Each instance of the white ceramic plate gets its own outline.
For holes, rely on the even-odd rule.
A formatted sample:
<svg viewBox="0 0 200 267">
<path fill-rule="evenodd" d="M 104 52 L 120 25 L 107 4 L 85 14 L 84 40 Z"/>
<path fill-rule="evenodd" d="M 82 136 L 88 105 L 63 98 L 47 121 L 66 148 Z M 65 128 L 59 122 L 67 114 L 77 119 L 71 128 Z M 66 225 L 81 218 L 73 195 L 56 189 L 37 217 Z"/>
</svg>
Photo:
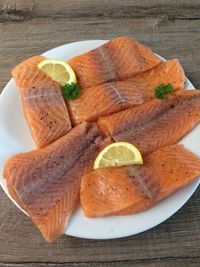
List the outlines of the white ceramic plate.
<svg viewBox="0 0 200 267">
<path fill-rule="evenodd" d="M 71 220 L 68 229 L 66 230 L 66 234 L 78 237 L 94 239 L 109 239 L 123 237 L 139 233 L 149 229 L 159 224 L 167 219 L 183 206 L 185 202 L 189 199 L 199 184 L 200 178 L 187 187 L 175 193 L 152 208 L 144 212 L 128 216 L 115 216 L 103 218 L 87 219 L 80 208 L 76 211 Z M 16 153 L 27 151 L 36 148 L 32 140 L 29 129 L 25 120 L 20 103 L 18 93 L 13 79 L 11 79 L 4 89 L 0 97 L 0 180 L 1 186 L 10 198 L 5 181 L 2 174 L 4 162 L 10 156 Z M 66 60 L 76 55 L 80 54 L 96 47 L 107 41 L 101 40 L 92 40 L 88 41 L 83 41 L 64 45 L 53 49 L 43 54 L 47 57 Z M 200 144 L 199 140 L 200 132 L 200 124 L 196 128 L 181 141 L 188 149 L 200 157 Z M 188 79 L 187 82 L 187 88 L 192 89 L 194 88 Z"/>
</svg>

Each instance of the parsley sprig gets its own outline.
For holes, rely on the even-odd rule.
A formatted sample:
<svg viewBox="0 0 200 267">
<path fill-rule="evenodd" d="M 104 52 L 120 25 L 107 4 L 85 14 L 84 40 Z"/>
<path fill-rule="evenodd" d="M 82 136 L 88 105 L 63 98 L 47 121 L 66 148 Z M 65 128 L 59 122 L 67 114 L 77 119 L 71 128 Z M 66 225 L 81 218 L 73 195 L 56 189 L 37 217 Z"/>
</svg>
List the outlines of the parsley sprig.
<svg viewBox="0 0 200 267">
<path fill-rule="evenodd" d="M 173 86 L 169 83 L 167 84 L 163 84 L 164 83 L 160 84 L 160 85 L 156 87 L 155 92 L 155 97 L 159 99 L 166 99 L 168 94 L 174 91 L 174 90 Z"/>
<path fill-rule="evenodd" d="M 80 89 L 79 85 L 75 84 L 76 83 L 72 83 L 70 84 L 66 84 L 63 86 L 61 86 L 61 91 L 63 96 L 65 100 L 69 100 L 72 99 L 70 100 L 76 99 L 76 98 L 80 91 Z"/>
</svg>

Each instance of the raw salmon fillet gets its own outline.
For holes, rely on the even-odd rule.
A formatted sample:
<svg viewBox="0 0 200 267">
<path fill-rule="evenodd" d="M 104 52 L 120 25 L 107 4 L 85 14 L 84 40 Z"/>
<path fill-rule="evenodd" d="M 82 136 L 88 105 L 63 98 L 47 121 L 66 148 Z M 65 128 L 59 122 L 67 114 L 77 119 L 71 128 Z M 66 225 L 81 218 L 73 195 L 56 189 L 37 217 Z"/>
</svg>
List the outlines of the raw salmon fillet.
<svg viewBox="0 0 200 267">
<path fill-rule="evenodd" d="M 55 82 L 48 77 L 41 71 L 38 69 L 37 64 L 45 58 L 41 56 L 35 56 L 24 61 L 13 69 L 12 74 L 19 90 L 23 107 L 24 113 L 30 129 L 33 138 L 37 147 L 44 147 L 49 144 L 56 140 L 60 137 L 66 134 L 71 128 L 71 124 L 67 108 L 61 93 L 60 86 Z"/>
<path fill-rule="evenodd" d="M 81 88 L 89 87 L 107 82 L 113 80 L 118 80 L 125 79 L 152 68 L 160 62 L 160 58 L 153 53 L 150 49 L 139 43 L 135 40 L 127 37 L 121 37 L 114 39 L 99 47 L 81 55 L 75 57 L 68 61 L 71 66 L 75 72 L 78 79 L 78 83 Z"/>
<path fill-rule="evenodd" d="M 118 168 L 109 167 L 92 171 L 81 178 L 81 204 L 85 214 L 88 217 L 92 217 L 114 215 L 131 214 L 145 210 L 151 207 L 164 198 L 195 180 L 200 174 L 200 161 L 197 157 L 180 145 L 170 145 L 172 146 L 165 147 L 149 155 L 144 158 L 144 165 L 136 165 Z"/>
<path fill-rule="evenodd" d="M 116 113 L 115 114 L 99 118 L 98 125 L 104 134 L 112 137 L 116 141 L 124 141 L 132 143 L 140 150 L 143 155 L 150 153 L 164 146 L 176 143 L 192 129 L 200 120 L 200 91 L 196 90 L 182 90 L 170 95 L 164 100 L 155 99 L 139 106 Z"/>
<path fill-rule="evenodd" d="M 82 89 L 80 94 L 77 99 L 71 101 L 67 101 L 68 106 L 72 122 L 75 125 L 83 121 L 91 121 L 95 120 L 100 116 L 107 115 L 142 103 L 154 98 L 155 88 L 162 83 L 166 84 L 171 83 L 176 90 L 184 88 L 184 81 L 185 79 L 184 72 L 178 60 L 174 59 L 159 64 L 151 70 L 141 74 L 136 75 L 134 78 L 122 81 L 111 82 L 96 86 Z"/>
<path fill-rule="evenodd" d="M 6 163 L 4 169 L 4 176 L 7 180 L 8 189 L 10 194 L 14 199 L 30 216 L 32 220 L 40 230 L 44 238 L 50 242 L 58 238 L 65 231 L 70 217 L 79 202 L 80 190 L 80 177 L 85 173 L 92 169 L 94 160 L 101 149 L 106 145 L 110 144 L 110 140 L 103 141 L 96 125 L 94 124 L 83 123 L 72 129 L 68 134 L 46 147 L 29 152 L 16 155 L 10 158 Z"/>
</svg>

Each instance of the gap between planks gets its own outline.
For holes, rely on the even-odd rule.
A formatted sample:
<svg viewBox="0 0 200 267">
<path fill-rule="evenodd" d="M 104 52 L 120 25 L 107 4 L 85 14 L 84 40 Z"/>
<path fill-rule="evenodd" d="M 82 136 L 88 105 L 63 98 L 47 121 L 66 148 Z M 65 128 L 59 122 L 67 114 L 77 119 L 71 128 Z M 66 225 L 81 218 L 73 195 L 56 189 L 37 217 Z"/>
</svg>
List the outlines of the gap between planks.
<svg viewBox="0 0 200 267">
<path fill-rule="evenodd" d="M 2 267 L 6 266 L 7 267 L 22 266 L 20 267 L 29 266 L 37 266 L 41 267 L 46 266 L 52 267 L 59 266 L 80 267 L 84 267 L 111 266 L 127 266 L 125 267 L 132 266 L 142 266 L 146 265 L 151 266 L 161 266 L 166 267 L 166 264 L 170 264 L 169 266 L 176 266 L 171 264 L 177 264 L 176 267 L 180 263 L 182 267 L 186 266 L 190 266 L 187 264 L 195 264 L 195 266 L 199 266 L 200 261 L 200 257 L 191 257 L 185 256 L 187 257 L 161 257 L 153 258 L 139 259 L 133 260 L 111 261 L 101 261 L 73 262 L 40 262 L 36 261 L 26 262 L 0 262 L 0 266 Z"/>
</svg>

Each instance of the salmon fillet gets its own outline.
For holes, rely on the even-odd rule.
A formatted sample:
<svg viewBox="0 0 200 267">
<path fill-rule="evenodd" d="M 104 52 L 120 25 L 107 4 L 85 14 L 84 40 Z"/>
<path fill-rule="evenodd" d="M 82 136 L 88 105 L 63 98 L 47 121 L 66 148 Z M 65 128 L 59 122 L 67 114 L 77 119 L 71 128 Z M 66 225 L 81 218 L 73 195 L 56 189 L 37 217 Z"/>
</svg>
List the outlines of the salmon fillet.
<svg viewBox="0 0 200 267">
<path fill-rule="evenodd" d="M 78 79 L 78 83 L 81 88 L 94 86 L 100 84 L 113 80 L 125 79 L 152 68 L 157 65 L 160 61 L 159 57 L 158 57 L 149 49 L 135 40 L 127 37 L 121 37 L 114 39 L 99 47 L 81 55 L 75 57 L 69 60 L 68 62 L 71 66 L 75 72 Z"/>
<path fill-rule="evenodd" d="M 136 165 L 118 168 L 109 167 L 92 171 L 82 177 L 81 184 L 81 204 L 85 214 L 88 217 L 93 217 L 113 215 L 131 214 L 145 210 L 154 205 L 164 198 L 195 180 L 200 174 L 200 161 L 197 157 L 180 145 L 170 145 L 172 146 L 165 147 L 149 155 L 144 158 L 144 165 Z"/>
<path fill-rule="evenodd" d="M 44 147 L 49 144 L 56 140 L 60 137 L 66 134 L 71 128 L 71 124 L 67 108 L 61 93 L 60 86 L 55 82 L 48 77 L 41 71 L 38 69 L 37 64 L 45 58 L 42 56 L 35 56 L 24 61 L 14 68 L 12 72 L 15 81 L 21 97 L 21 100 L 25 116 L 27 121 L 33 138 L 37 147 Z"/>
<path fill-rule="evenodd" d="M 30 216 L 32 220 L 40 230 L 44 238 L 50 242 L 58 238 L 65 231 L 71 215 L 79 203 L 80 189 L 80 177 L 85 173 L 92 169 L 94 160 L 101 149 L 110 144 L 110 140 L 102 140 L 99 130 L 95 124 L 82 123 L 71 130 L 68 134 L 46 147 L 29 152 L 16 155 L 10 158 L 6 163 L 4 169 L 4 177 L 6 177 L 8 189 L 10 194 L 15 200 Z"/>
<path fill-rule="evenodd" d="M 143 155 L 150 153 L 164 146 L 176 143 L 192 129 L 200 120 L 200 91 L 196 90 L 182 90 L 170 95 L 166 100 L 155 99 L 139 106 L 129 109 L 107 116 L 99 118 L 98 125 L 104 134 L 112 137 L 116 141 L 124 141 L 132 143 L 140 150 Z"/>
<path fill-rule="evenodd" d="M 106 115 L 140 104 L 154 98 L 155 89 L 159 84 L 164 83 L 171 83 L 176 90 L 184 88 L 184 81 L 185 79 L 184 72 L 178 60 L 174 59 L 159 64 L 151 70 L 141 74 L 136 75 L 134 78 L 123 81 L 119 81 L 107 83 L 100 85 L 88 88 L 82 89 L 80 94 L 77 99 L 71 101 L 67 101 L 68 106 L 73 126 L 83 121 L 94 121 L 100 116 Z"/>
</svg>

